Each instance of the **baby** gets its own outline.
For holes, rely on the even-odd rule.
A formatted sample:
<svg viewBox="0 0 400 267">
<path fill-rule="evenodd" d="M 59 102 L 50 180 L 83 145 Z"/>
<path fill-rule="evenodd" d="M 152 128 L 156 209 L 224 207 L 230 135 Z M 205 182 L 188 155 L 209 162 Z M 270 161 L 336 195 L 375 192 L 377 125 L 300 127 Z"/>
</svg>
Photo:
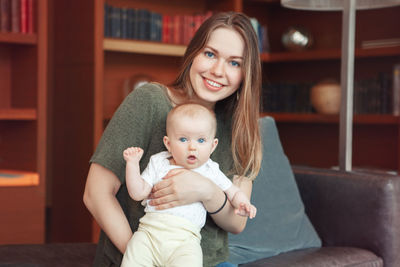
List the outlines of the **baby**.
<svg viewBox="0 0 400 267">
<path fill-rule="evenodd" d="M 167 116 L 167 135 L 163 140 L 168 151 L 161 152 L 152 156 L 146 169 L 140 174 L 139 162 L 143 154 L 143 149 L 136 147 L 131 147 L 122 152 L 126 163 L 126 183 L 129 194 L 135 201 L 140 201 L 148 197 L 153 186 L 158 182 L 172 169 L 183 168 L 196 172 L 213 181 L 225 192 L 226 197 L 223 206 L 213 213 L 219 212 L 225 205 L 228 198 L 235 209 L 236 214 L 254 219 L 256 212 L 256 207 L 251 204 L 247 196 L 226 177 L 219 168 L 218 164 L 210 159 L 210 156 L 217 146 L 219 140 L 215 138 L 217 125 L 215 115 L 211 110 L 199 104 L 189 103 L 175 106 Z M 145 214 L 140 220 L 139 227 L 129 242 L 121 266 L 162 266 L 166 265 L 183 266 L 202 266 L 202 253 L 200 245 L 200 230 L 205 224 L 207 212 L 201 202 L 162 210 L 156 210 L 146 200 L 145 205 Z"/>
</svg>

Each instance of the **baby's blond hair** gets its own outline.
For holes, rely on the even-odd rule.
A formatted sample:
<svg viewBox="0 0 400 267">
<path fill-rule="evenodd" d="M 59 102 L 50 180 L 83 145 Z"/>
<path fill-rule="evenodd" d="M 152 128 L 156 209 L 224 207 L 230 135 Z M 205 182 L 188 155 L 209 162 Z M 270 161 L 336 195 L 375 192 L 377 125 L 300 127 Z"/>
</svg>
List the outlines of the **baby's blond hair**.
<svg viewBox="0 0 400 267">
<path fill-rule="evenodd" d="M 185 102 L 187 103 L 180 104 L 174 107 L 168 114 L 166 124 L 166 128 L 167 134 L 169 133 L 169 129 L 174 119 L 178 118 L 179 119 L 180 118 L 176 116 L 187 116 L 194 119 L 205 119 L 210 120 L 212 129 L 213 131 L 213 137 L 215 137 L 217 127 L 217 123 L 215 113 L 210 109 L 200 104 L 192 102 Z"/>
</svg>

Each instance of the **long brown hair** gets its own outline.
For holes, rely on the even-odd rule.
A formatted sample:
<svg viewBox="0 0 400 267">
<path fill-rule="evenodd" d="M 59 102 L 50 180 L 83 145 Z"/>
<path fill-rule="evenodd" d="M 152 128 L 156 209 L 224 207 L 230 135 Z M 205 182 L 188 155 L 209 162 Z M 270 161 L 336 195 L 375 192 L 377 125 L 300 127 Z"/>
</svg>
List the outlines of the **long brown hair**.
<svg viewBox="0 0 400 267">
<path fill-rule="evenodd" d="M 246 176 L 251 179 L 255 178 L 259 171 L 262 157 L 260 133 L 258 123 L 260 104 L 261 78 L 261 67 L 257 36 L 248 17 L 241 13 L 231 12 L 217 13 L 211 17 L 202 24 L 189 44 L 184 55 L 182 67 L 178 76 L 172 85 L 174 91 L 179 93 L 187 98 L 192 98 L 195 91 L 192 86 L 189 73 L 193 60 L 203 49 L 207 43 L 212 32 L 218 28 L 223 27 L 234 30 L 240 34 L 245 44 L 242 68 L 243 74 L 243 80 L 236 93 L 216 103 L 216 110 L 222 107 L 227 114 L 232 117 L 232 135 L 231 146 L 234 163 L 235 173 L 241 176 Z"/>
</svg>

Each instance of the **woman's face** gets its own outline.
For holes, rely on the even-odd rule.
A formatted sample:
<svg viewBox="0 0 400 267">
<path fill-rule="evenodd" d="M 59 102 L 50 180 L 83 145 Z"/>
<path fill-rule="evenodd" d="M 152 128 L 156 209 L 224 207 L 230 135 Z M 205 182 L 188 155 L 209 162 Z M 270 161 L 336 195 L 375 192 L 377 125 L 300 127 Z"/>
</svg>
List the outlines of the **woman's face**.
<svg viewBox="0 0 400 267">
<path fill-rule="evenodd" d="M 211 33 L 209 40 L 202 51 L 194 58 L 190 71 L 190 79 L 196 95 L 203 104 L 213 108 L 216 102 L 225 98 L 233 94 L 239 87 L 243 78 L 242 66 L 244 54 L 244 42 L 241 36 L 234 30 L 227 28 L 218 28 Z"/>
</svg>

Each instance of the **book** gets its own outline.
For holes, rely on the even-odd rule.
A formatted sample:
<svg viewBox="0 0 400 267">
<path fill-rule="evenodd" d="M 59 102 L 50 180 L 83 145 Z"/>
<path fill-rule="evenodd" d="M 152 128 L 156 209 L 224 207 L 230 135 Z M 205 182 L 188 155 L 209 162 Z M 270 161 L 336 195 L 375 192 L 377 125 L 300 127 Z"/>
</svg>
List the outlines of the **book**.
<svg viewBox="0 0 400 267">
<path fill-rule="evenodd" d="M 392 111 L 393 115 L 399 116 L 400 114 L 400 64 L 396 64 L 393 68 L 392 79 L 392 101 L 393 99 L 392 106 Z"/>
<path fill-rule="evenodd" d="M 27 32 L 28 34 L 32 34 L 34 31 L 34 7 L 33 0 L 26 0 L 27 2 L 27 6 L 26 10 L 27 14 Z"/>
<path fill-rule="evenodd" d="M 400 38 L 391 38 L 389 39 L 384 39 L 372 40 L 362 41 L 361 43 L 361 47 L 364 49 L 378 48 L 391 47 L 400 46 Z"/>
<path fill-rule="evenodd" d="M 149 32 L 150 28 L 149 26 L 150 22 L 150 12 L 146 9 L 139 9 L 137 13 L 137 18 L 138 18 L 137 22 L 139 27 L 138 38 L 136 39 L 143 40 L 149 40 L 149 36 L 150 36 Z"/>
<path fill-rule="evenodd" d="M 135 31 L 134 32 L 135 20 L 136 13 L 135 9 L 129 8 L 127 12 L 127 37 L 128 39 L 132 39 L 136 38 Z"/>
<path fill-rule="evenodd" d="M 2 170 L 4 169 L 0 170 L 0 187 L 9 186 L 35 186 L 39 185 L 39 175 L 38 173 L 22 171 L 10 170 Z"/>
<path fill-rule="evenodd" d="M 111 7 L 111 11 L 110 17 L 111 17 L 110 21 L 111 27 L 111 37 L 117 38 L 121 38 L 121 8 L 117 7 Z"/>
<path fill-rule="evenodd" d="M 0 31 L 3 32 L 10 32 L 11 30 L 11 4 L 10 0 L 0 0 Z"/>
<path fill-rule="evenodd" d="M 165 43 L 170 43 L 170 26 L 171 16 L 169 15 L 163 15 L 162 20 L 162 42 Z"/>
<path fill-rule="evenodd" d="M 149 40 L 152 41 L 161 41 L 161 36 L 162 18 L 161 14 L 154 12 L 150 12 L 150 33 Z"/>
<path fill-rule="evenodd" d="M 104 23 L 103 21 L 104 25 L 104 36 L 106 37 L 110 37 L 110 32 L 109 27 L 110 25 L 108 17 L 109 15 L 109 6 L 106 2 L 104 5 L 104 19 L 103 17 Z"/>
<path fill-rule="evenodd" d="M 27 33 L 28 31 L 28 27 L 27 22 L 28 24 L 27 11 L 27 0 L 20 0 L 20 32 L 23 33 Z"/>
<path fill-rule="evenodd" d="M 120 13 L 121 19 L 120 23 L 121 31 L 121 38 L 125 38 L 124 39 L 128 38 L 128 8 L 124 8 L 124 7 L 120 9 L 121 15 Z"/>
<path fill-rule="evenodd" d="M 187 45 L 190 41 L 199 27 L 213 13 L 209 11 L 203 14 L 186 15 L 176 14 L 162 14 L 145 9 L 137 8 L 139 9 L 113 6 L 106 3 L 104 5 L 104 37 L 110 37 L 128 39 L 134 39 L 146 41 L 162 42 L 167 43 L 180 45 L 184 44 Z M 22 1 L 34 1 L 32 0 L 19 0 Z"/>
<path fill-rule="evenodd" d="M 19 33 L 20 31 L 20 0 L 11 0 L 11 32 L 15 33 Z"/>
</svg>

